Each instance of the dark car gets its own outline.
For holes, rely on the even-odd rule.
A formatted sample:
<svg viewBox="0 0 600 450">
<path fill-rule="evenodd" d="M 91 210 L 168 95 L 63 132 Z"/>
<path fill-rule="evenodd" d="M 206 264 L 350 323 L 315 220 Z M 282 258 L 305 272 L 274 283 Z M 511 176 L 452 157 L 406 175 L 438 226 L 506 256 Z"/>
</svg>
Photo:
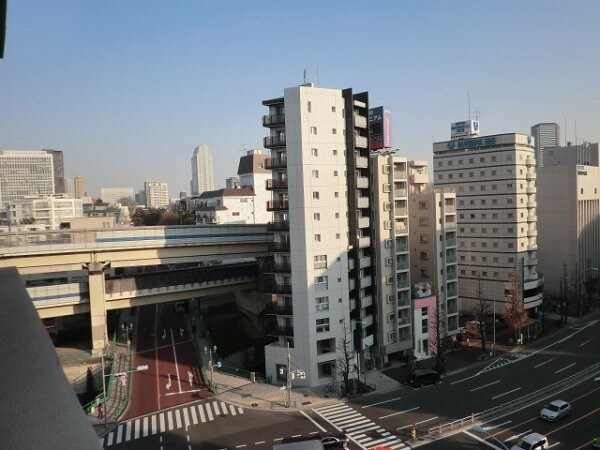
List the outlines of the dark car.
<svg viewBox="0 0 600 450">
<path fill-rule="evenodd" d="M 408 384 L 414 387 L 422 387 L 426 385 L 439 383 L 441 379 L 440 374 L 436 371 L 432 369 L 423 369 L 419 370 L 416 370 L 410 373 L 407 378 L 407 384 Z"/>
<path fill-rule="evenodd" d="M 322 444 L 324 449 L 347 448 L 347 441 L 345 437 L 338 437 L 331 435 L 329 435 L 321 439 Z"/>
</svg>

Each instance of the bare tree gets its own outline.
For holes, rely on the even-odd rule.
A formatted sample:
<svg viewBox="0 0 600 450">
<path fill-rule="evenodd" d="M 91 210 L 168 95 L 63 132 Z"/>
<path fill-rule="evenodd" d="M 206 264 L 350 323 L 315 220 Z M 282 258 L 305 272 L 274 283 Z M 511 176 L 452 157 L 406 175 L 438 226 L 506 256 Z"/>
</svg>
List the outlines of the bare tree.
<svg viewBox="0 0 600 450">
<path fill-rule="evenodd" d="M 346 326 L 344 323 L 343 330 L 343 336 L 337 347 L 339 356 L 337 364 L 337 372 L 342 378 L 344 385 L 344 395 L 348 394 L 350 389 L 349 384 L 349 379 L 353 361 L 355 357 L 352 347 L 352 343 L 348 336 L 348 331 Z"/>
<path fill-rule="evenodd" d="M 445 313 L 445 308 L 442 308 L 443 302 L 438 291 L 436 299 L 436 308 L 430 312 L 430 322 L 434 323 L 434 329 L 432 334 L 430 331 L 430 338 L 433 342 L 432 346 L 436 356 L 435 369 L 441 373 L 445 372 L 445 361 L 444 354 L 446 349 L 445 346 L 445 338 L 447 334 L 446 322 L 447 316 Z"/>
<path fill-rule="evenodd" d="M 562 276 L 560 280 L 560 304 L 562 321 L 563 325 L 567 323 L 569 304 L 570 304 L 569 299 L 569 294 L 567 272 L 567 265 L 566 262 L 563 266 L 563 272 Z"/>
<path fill-rule="evenodd" d="M 525 310 L 523 298 L 521 292 L 517 284 L 515 271 L 513 270 L 509 276 L 509 286 L 506 292 L 506 299 L 508 304 L 503 316 L 507 324 L 513 331 L 515 340 L 517 339 L 518 333 L 523 325 L 527 322 L 528 316 L 527 311 Z"/>
<path fill-rule="evenodd" d="M 490 305 L 488 301 L 482 298 L 481 291 L 481 279 L 478 279 L 478 302 L 474 307 L 472 312 L 475 320 L 477 321 L 477 330 L 480 336 L 481 344 L 481 349 L 482 353 L 486 354 L 486 326 L 485 319 L 489 316 L 490 312 Z"/>
</svg>

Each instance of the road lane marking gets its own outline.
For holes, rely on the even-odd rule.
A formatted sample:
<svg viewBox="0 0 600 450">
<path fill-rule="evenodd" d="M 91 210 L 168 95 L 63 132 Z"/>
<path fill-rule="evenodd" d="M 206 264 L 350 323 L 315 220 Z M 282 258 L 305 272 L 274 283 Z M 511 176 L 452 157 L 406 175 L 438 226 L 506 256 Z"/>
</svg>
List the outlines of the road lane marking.
<svg viewBox="0 0 600 450">
<path fill-rule="evenodd" d="M 538 364 L 533 367 L 536 368 L 537 368 L 542 366 L 556 359 L 556 357 L 554 357 L 548 360 Z"/>
<path fill-rule="evenodd" d="M 155 413 L 151 418 L 151 434 L 156 434 L 158 430 L 157 429 L 157 417 Z"/>
<path fill-rule="evenodd" d="M 363 416 L 359 416 L 361 417 L 353 417 L 352 419 L 341 422 L 337 422 L 338 425 L 343 428 L 351 427 L 366 423 L 371 421 L 367 418 Z"/>
<path fill-rule="evenodd" d="M 419 406 L 405 410 L 401 411 L 387 415 L 379 417 L 379 419 L 383 419 L 386 418 L 391 417 L 409 412 L 416 410 L 420 408 Z"/>
<path fill-rule="evenodd" d="M 476 377 L 480 375 L 481 374 L 477 373 L 471 376 L 454 381 L 450 383 L 452 385 L 460 383 Z"/>
<path fill-rule="evenodd" d="M 240 445 L 236 445 L 236 448 L 242 448 L 246 447 L 246 444 L 242 444 Z"/>
<path fill-rule="evenodd" d="M 298 438 L 302 436 L 301 434 L 296 434 L 298 435 L 292 435 L 291 438 Z"/>
<path fill-rule="evenodd" d="M 184 408 L 183 411 L 183 417 L 186 429 L 187 428 L 189 428 L 190 424 L 188 413 L 188 412 L 187 408 Z"/>
<path fill-rule="evenodd" d="M 312 431 L 314 432 L 310 432 L 309 435 L 318 434 L 320 433 L 317 431 Z"/>
<path fill-rule="evenodd" d="M 169 393 L 164 394 L 164 396 L 178 395 L 181 394 L 193 393 L 198 392 L 203 390 L 201 389 L 193 389 L 191 390 L 183 390 L 179 392 L 175 392 Z"/>
<path fill-rule="evenodd" d="M 182 427 L 181 414 L 179 409 L 175 410 L 175 416 L 177 428 L 181 428 Z"/>
<path fill-rule="evenodd" d="M 209 421 L 213 421 L 214 419 L 212 412 L 210 408 L 210 404 L 208 403 L 206 403 L 205 406 L 206 406 L 206 410 L 207 416 Z"/>
<path fill-rule="evenodd" d="M 122 424 L 120 424 L 117 429 L 116 435 L 116 439 L 115 443 L 117 444 L 119 444 L 121 443 L 122 435 L 124 427 Z"/>
<path fill-rule="evenodd" d="M 576 364 L 575 362 L 563 368 L 556 371 L 555 374 L 557 374 L 563 371 L 568 369 Z"/>
<path fill-rule="evenodd" d="M 581 347 L 585 345 L 594 339 L 592 338 L 589 339 L 580 344 L 579 343 L 579 347 Z"/>
<path fill-rule="evenodd" d="M 355 435 L 358 433 L 363 433 L 367 431 L 371 431 L 380 428 L 379 425 L 372 425 L 370 424 L 374 422 L 370 422 L 369 424 L 363 424 L 358 426 L 352 427 L 346 429 L 347 434 L 351 435 Z"/>
<path fill-rule="evenodd" d="M 346 404 L 342 403 L 335 403 L 335 404 L 319 408 L 319 410 L 323 412 L 328 412 L 326 411 L 337 409 L 341 407 L 346 407 Z"/>
<path fill-rule="evenodd" d="M 216 402 L 215 400 L 212 404 L 216 415 L 220 415 L 220 411 L 219 408 L 217 400 Z"/>
<path fill-rule="evenodd" d="M 300 413 L 306 417 L 309 420 L 323 432 L 325 433 L 327 430 L 319 424 L 307 414 L 304 411 L 300 410 Z"/>
<path fill-rule="evenodd" d="M 173 430 L 174 428 L 173 415 L 173 411 L 168 411 L 167 415 L 168 423 L 168 428 L 169 430 Z"/>
<path fill-rule="evenodd" d="M 497 428 L 508 424 L 512 422 L 512 420 L 509 420 L 502 423 L 493 425 L 492 426 L 484 427 L 483 426 L 484 430 L 488 431 L 493 430 Z"/>
<path fill-rule="evenodd" d="M 549 449 L 554 447 L 560 445 L 560 442 L 556 442 L 554 443 L 548 447 Z"/>
<path fill-rule="evenodd" d="M 148 421 L 148 416 L 147 416 L 143 418 L 143 429 L 142 436 L 144 437 L 148 436 L 148 425 L 149 419 Z"/>
<path fill-rule="evenodd" d="M 374 406 L 391 402 L 402 399 L 400 398 L 402 397 L 398 397 L 394 398 L 378 402 L 366 405 L 361 407 L 361 409 L 368 408 Z"/>
<path fill-rule="evenodd" d="M 255 445 L 260 445 L 265 443 L 264 439 L 263 441 L 258 441 L 253 444 Z"/>
<path fill-rule="evenodd" d="M 140 419 L 136 419 L 134 424 L 135 426 L 135 428 L 134 439 L 138 439 L 140 435 Z"/>
<path fill-rule="evenodd" d="M 242 407 L 238 407 L 237 409 L 239 414 L 243 414 L 244 412 L 243 408 Z"/>
<path fill-rule="evenodd" d="M 226 406 L 225 402 L 221 402 L 221 408 L 223 412 L 222 414 L 225 415 L 229 414 L 228 413 L 227 404 Z"/>
<path fill-rule="evenodd" d="M 229 407 L 230 415 L 235 416 L 236 414 L 236 410 L 234 405 L 229 405 Z"/>
<path fill-rule="evenodd" d="M 507 450 L 500 447 L 496 446 L 493 444 L 466 430 L 463 433 L 480 442 L 495 450 Z"/>
<path fill-rule="evenodd" d="M 166 430 L 164 413 L 160 413 L 159 417 L 160 431 L 162 433 L 164 433 Z"/>
<path fill-rule="evenodd" d="M 517 391 L 523 388 L 521 386 L 510 391 L 497 395 L 493 397 L 492 396 L 492 400 L 498 399 L 499 398 Z"/>
<path fill-rule="evenodd" d="M 205 419 L 204 411 L 201 404 L 197 405 L 197 406 L 200 418 L 200 420 L 202 423 L 206 422 L 206 417 Z"/>
<path fill-rule="evenodd" d="M 190 407 L 190 408 L 192 420 L 193 424 L 196 425 L 198 424 L 198 420 L 196 410 L 197 409 L 193 406 Z"/>
<path fill-rule="evenodd" d="M 600 407 L 594 410 L 587 413 L 556 428 L 553 428 L 552 431 L 545 433 L 547 435 L 551 435 L 573 424 L 593 414 L 594 414 L 600 410 Z"/>
<path fill-rule="evenodd" d="M 470 390 L 470 392 L 473 392 L 484 388 L 498 383 L 501 381 L 499 380 L 495 380 L 497 381 L 494 381 L 484 385 L 478 387 Z"/>
<path fill-rule="evenodd" d="M 110 432 L 108 435 L 107 442 L 107 446 L 112 446 L 113 442 L 113 432 Z"/>
<path fill-rule="evenodd" d="M 344 431 L 338 427 L 321 413 L 321 412 L 315 409 L 312 410 L 327 422 L 333 426 L 339 433 L 342 433 Z"/>
<path fill-rule="evenodd" d="M 274 442 L 278 442 L 283 440 L 283 437 L 279 437 L 281 438 L 277 438 L 273 439 Z"/>
<path fill-rule="evenodd" d="M 438 418 L 438 416 L 437 416 L 426 419 L 419 422 L 414 423 L 415 426 L 416 425 L 417 425 L 428 422 L 429 421 L 434 420 Z M 402 430 L 409 428 L 411 428 L 413 425 L 413 424 L 410 424 L 408 425 L 396 428 L 397 431 Z"/>
<path fill-rule="evenodd" d="M 512 436 L 507 439 L 504 440 L 508 441 L 515 440 L 522 436 L 523 436 L 533 431 L 531 430 L 533 429 L 529 429 L 525 431 L 518 434 L 516 434 Z"/>
<path fill-rule="evenodd" d="M 131 438 L 131 429 L 133 424 L 130 420 L 128 423 L 127 421 L 126 428 L 125 438 L 124 440 L 125 442 L 130 440 Z"/>
<path fill-rule="evenodd" d="M 181 383 L 178 365 L 176 351 L 174 338 L 172 329 L 171 327 L 170 331 L 172 342 L 173 353 L 175 364 L 177 379 L 180 394 L 182 392 Z"/>
<path fill-rule="evenodd" d="M 328 419 L 329 418 L 332 420 L 336 420 L 341 419 L 345 417 L 353 415 L 357 413 L 353 410 L 349 408 L 347 410 L 339 413 L 328 415 Z"/>
</svg>

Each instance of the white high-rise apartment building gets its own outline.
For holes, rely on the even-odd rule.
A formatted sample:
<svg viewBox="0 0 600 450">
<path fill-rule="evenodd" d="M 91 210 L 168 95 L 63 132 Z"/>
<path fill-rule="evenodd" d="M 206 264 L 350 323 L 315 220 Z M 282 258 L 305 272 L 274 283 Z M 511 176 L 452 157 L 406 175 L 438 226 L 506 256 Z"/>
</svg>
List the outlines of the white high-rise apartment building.
<svg viewBox="0 0 600 450">
<path fill-rule="evenodd" d="M 293 366 L 306 371 L 306 379 L 294 383 L 313 386 L 326 383 L 337 376 L 337 364 L 344 344 L 351 352 L 357 349 L 363 358 L 368 358 L 374 342 L 373 278 L 371 264 L 371 247 L 367 121 L 368 111 L 368 93 L 353 94 L 351 89 L 342 90 L 318 88 L 310 84 L 284 90 L 284 96 L 262 102 L 270 109 L 262 124 L 270 129 L 269 136 L 264 139 L 264 146 L 272 151 L 267 166 L 272 172 L 272 182 L 266 186 L 273 194 L 266 208 L 274 214 L 268 228 L 274 232 L 273 258 L 263 270 L 271 276 L 272 284 L 265 290 L 273 294 L 274 302 L 270 313 L 271 321 L 269 334 L 278 340 L 265 347 L 265 372 L 275 380 L 284 379 L 289 344 Z"/>
<path fill-rule="evenodd" d="M 531 127 L 531 134 L 534 139 L 536 163 L 537 168 L 544 166 L 544 149 L 552 147 L 556 147 L 560 146 L 560 128 L 558 124 L 554 123 L 540 123 Z"/>
<path fill-rule="evenodd" d="M 121 199 L 125 198 L 133 200 L 134 196 L 133 187 L 112 187 L 110 188 L 101 188 L 101 194 L 100 196 L 103 202 L 107 203 L 110 205 L 118 203 Z"/>
<path fill-rule="evenodd" d="M 213 161 L 212 155 L 207 145 L 203 144 L 195 148 L 191 161 L 192 178 L 191 183 L 191 194 L 192 196 L 201 194 L 206 191 L 210 191 L 214 190 L 214 184 Z"/>
<path fill-rule="evenodd" d="M 598 143 L 551 148 L 546 148 L 544 167 L 537 170 L 539 248 L 538 252 L 539 266 L 545 277 L 545 289 L 549 294 L 559 295 L 565 277 L 572 296 L 573 286 L 583 285 L 582 297 L 587 297 L 586 284 L 599 276 L 600 260 L 600 180 L 599 147 Z"/>
<path fill-rule="evenodd" d="M 0 208 L 5 208 L 7 204 L 21 198 L 30 195 L 39 195 L 43 196 L 55 194 L 54 163 L 52 154 L 43 150 L 37 151 L 12 151 L 6 150 L 0 152 Z"/>
<path fill-rule="evenodd" d="M 452 140 L 433 143 L 435 187 L 454 187 L 456 191 L 458 220 L 459 294 L 461 310 L 469 313 L 479 298 L 479 284 L 482 299 L 496 300 L 496 312 L 503 313 L 506 306 L 506 291 L 509 287 L 510 274 L 514 273 L 526 308 L 531 309 L 540 305 L 543 297 L 543 279 L 537 270 L 537 219 L 535 151 L 532 136 L 514 133 L 480 137 L 479 132 L 455 136 Z"/>
<path fill-rule="evenodd" d="M 169 204 L 168 186 L 167 183 L 154 181 L 145 181 L 144 186 L 145 186 L 145 190 L 146 206 L 150 208 L 166 208 Z"/>
</svg>

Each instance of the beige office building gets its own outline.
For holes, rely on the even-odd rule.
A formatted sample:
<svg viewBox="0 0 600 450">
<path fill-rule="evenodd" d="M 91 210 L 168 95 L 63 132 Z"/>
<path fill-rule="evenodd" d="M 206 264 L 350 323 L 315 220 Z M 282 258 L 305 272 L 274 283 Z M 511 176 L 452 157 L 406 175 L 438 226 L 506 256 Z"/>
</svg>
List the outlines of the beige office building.
<svg viewBox="0 0 600 450">
<path fill-rule="evenodd" d="M 537 269 L 537 214 L 535 157 L 533 139 L 527 135 L 513 133 L 479 137 L 478 124 L 475 132 L 456 135 L 449 141 L 433 143 L 434 161 L 434 180 L 436 187 L 455 187 L 457 200 L 459 292 L 461 310 L 470 314 L 480 295 L 484 300 L 495 301 L 496 312 L 503 313 L 506 307 L 506 291 L 511 273 L 515 273 L 518 287 L 528 310 L 541 304 L 543 296 L 543 278 Z"/>
<path fill-rule="evenodd" d="M 546 280 L 545 289 L 550 294 L 559 295 L 561 281 L 567 276 L 567 284 L 579 283 L 584 284 L 592 277 L 597 277 L 600 264 L 600 185 L 599 144 L 587 144 L 545 149 L 544 167 L 538 168 L 537 189 L 538 189 L 539 267 Z"/>
</svg>

